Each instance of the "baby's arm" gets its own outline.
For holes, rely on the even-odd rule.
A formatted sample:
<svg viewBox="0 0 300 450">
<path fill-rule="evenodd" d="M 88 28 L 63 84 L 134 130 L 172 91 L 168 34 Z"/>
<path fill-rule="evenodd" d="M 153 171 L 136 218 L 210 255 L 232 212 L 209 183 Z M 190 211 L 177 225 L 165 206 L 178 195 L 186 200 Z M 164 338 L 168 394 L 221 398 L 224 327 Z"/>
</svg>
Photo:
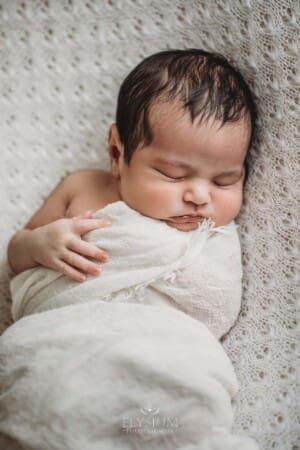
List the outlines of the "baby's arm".
<svg viewBox="0 0 300 450">
<path fill-rule="evenodd" d="M 61 272 L 77 281 L 85 281 L 85 276 L 82 272 L 98 275 L 100 271 L 99 265 L 87 258 L 99 259 L 103 261 L 107 260 L 106 253 L 93 244 L 83 241 L 80 237 L 89 231 L 109 225 L 109 221 L 105 219 L 92 219 L 89 211 L 81 216 L 73 218 L 63 218 L 75 188 L 78 183 L 79 172 L 75 172 L 64 179 L 52 192 L 44 204 L 30 220 L 23 230 L 18 231 L 10 240 L 7 251 L 8 261 L 12 269 L 16 274 L 27 269 L 34 267 L 40 264 L 44 266 Z"/>
</svg>

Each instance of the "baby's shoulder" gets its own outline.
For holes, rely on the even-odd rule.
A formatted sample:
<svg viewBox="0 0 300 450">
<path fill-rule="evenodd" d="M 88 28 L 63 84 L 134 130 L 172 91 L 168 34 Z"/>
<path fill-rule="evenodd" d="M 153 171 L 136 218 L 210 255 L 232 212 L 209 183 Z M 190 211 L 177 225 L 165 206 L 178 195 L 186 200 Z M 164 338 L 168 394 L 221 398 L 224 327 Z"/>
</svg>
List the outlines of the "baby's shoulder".
<svg viewBox="0 0 300 450">
<path fill-rule="evenodd" d="M 100 169 L 86 168 L 71 172 L 66 178 L 66 183 L 69 196 L 69 202 L 65 217 L 71 217 L 79 215 L 88 210 L 95 211 L 106 206 L 106 204 L 119 200 L 112 175 L 108 172 Z"/>
<path fill-rule="evenodd" d="M 70 186 L 74 184 L 74 187 L 78 186 L 79 181 L 80 182 L 84 182 L 93 183 L 97 182 L 97 185 L 100 181 L 101 182 L 105 183 L 108 178 L 110 174 L 104 170 L 92 168 L 82 168 L 84 169 L 79 169 L 66 175 L 66 180 Z"/>
<path fill-rule="evenodd" d="M 108 172 L 100 169 L 90 168 L 86 168 L 77 170 L 66 175 L 65 179 L 65 183 L 69 192 L 75 195 L 84 191 L 88 191 L 92 192 L 101 190 L 106 187 L 112 183 L 112 175 Z"/>
</svg>

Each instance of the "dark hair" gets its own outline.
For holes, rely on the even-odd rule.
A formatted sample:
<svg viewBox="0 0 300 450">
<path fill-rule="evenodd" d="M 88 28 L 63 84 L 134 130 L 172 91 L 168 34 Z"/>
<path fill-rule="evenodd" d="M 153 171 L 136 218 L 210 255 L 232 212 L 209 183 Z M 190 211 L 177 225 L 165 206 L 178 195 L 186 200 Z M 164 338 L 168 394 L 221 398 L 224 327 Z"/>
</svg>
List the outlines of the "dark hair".
<svg viewBox="0 0 300 450">
<path fill-rule="evenodd" d="M 121 141 L 124 146 L 124 160 L 129 164 L 133 153 L 141 142 L 145 145 L 152 143 L 153 135 L 149 122 L 149 110 L 158 100 L 167 101 L 179 99 L 185 108 L 189 110 L 192 122 L 198 117 L 200 122 L 213 117 L 221 122 L 221 126 L 228 122 L 234 122 L 249 115 L 251 120 L 251 133 L 250 146 L 252 142 L 256 119 L 256 108 L 251 91 L 241 74 L 221 55 L 204 51 L 199 49 L 161 51 L 146 58 L 134 68 L 124 80 L 119 90 L 116 118 L 116 123 Z M 247 164 L 245 164 L 246 172 L 246 179 L 248 174 Z"/>
</svg>

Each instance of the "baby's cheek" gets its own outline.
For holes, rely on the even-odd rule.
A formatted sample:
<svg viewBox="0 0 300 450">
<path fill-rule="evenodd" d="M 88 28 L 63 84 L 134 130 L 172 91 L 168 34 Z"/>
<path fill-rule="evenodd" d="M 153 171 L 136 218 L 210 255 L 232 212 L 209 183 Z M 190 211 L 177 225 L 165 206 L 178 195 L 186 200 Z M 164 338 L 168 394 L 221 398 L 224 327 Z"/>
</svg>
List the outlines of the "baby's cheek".
<svg viewBox="0 0 300 450">
<path fill-rule="evenodd" d="M 166 208 L 168 204 L 172 204 L 174 196 L 167 188 L 160 187 L 158 188 L 154 188 L 148 191 L 148 196 L 147 194 L 149 204 L 151 204 L 153 208 L 158 209 L 156 208 L 162 209 Z"/>
<path fill-rule="evenodd" d="M 242 203 L 242 193 L 238 191 L 228 192 L 224 191 L 223 193 L 220 193 L 216 199 L 217 214 L 219 218 L 223 223 L 227 223 L 234 219 L 238 214 L 240 210 Z"/>
</svg>

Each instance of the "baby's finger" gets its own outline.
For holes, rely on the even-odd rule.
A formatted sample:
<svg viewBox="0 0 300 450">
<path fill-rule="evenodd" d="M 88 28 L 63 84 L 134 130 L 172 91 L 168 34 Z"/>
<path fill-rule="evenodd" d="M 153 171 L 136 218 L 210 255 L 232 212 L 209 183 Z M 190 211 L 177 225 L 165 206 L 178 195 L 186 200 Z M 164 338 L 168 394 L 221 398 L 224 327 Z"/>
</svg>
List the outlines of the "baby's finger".
<svg viewBox="0 0 300 450">
<path fill-rule="evenodd" d="M 103 228 L 112 224 L 111 223 L 108 219 L 104 218 L 99 218 L 101 219 L 77 219 L 77 220 L 73 222 L 74 230 L 74 232 L 80 234 L 78 235 L 82 235 L 86 233 L 95 229 L 102 228 Z"/>
<path fill-rule="evenodd" d="M 62 255 L 62 259 L 68 264 L 83 271 L 83 272 L 92 274 L 93 275 L 97 275 L 101 272 L 101 268 L 95 263 L 92 262 L 78 254 L 73 252 L 66 249 Z"/>
<path fill-rule="evenodd" d="M 58 260 L 55 265 L 54 269 L 57 270 L 75 281 L 82 282 L 86 280 L 86 276 L 82 273 L 78 271 L 74 268 L 70 266 L 65 262 L 61 260 Z"/>
<path fill-rule="evenodd" d="M 86 242 L 79 238 L 74 238 L 73 240 L 69 242 L 68 246 L 68 249 L 85 256 L 88 257 L 101 260 L 105 262 L 109 259 L 109 255 L 104 251 L 100 249 L 95 245 Z"/>
</svg>

